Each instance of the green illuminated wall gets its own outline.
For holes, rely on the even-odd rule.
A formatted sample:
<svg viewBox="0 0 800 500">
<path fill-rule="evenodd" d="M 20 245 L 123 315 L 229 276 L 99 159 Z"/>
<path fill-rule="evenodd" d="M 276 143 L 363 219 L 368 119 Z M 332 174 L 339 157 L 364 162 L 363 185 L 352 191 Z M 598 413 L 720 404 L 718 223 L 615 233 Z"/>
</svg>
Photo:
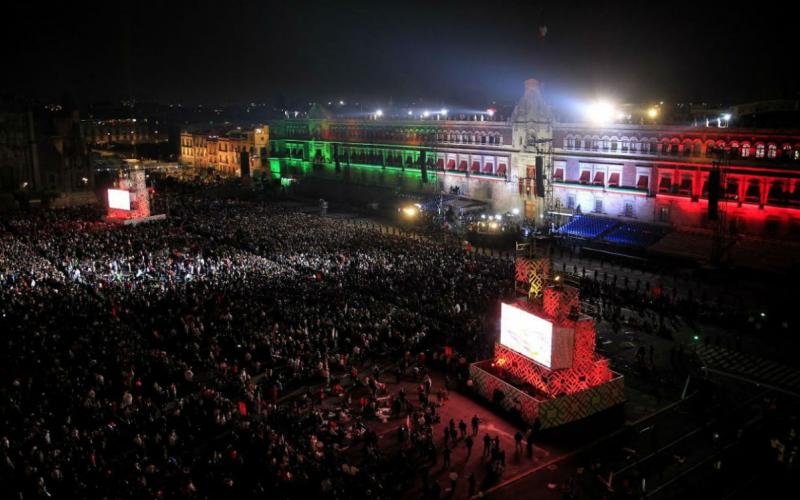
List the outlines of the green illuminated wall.
<svg viewBox="0 0 800 500">
<path fill-rule="evenodd" d="M 368 150 L 378 152 L 385 156 L 389 154 L 401 155 L 403 166 L 366 164 L 356 163 L 351 159 L 350 164 L 340 160 L 340 172 L 336 173 L 335 163 L 333 159 L 333 143 L 327 141 L 273 140 L 270 149 L 275 152 L 270 161 L 270 170 L 273 177 L 301 177 L 309 175 L 332 179 L 336 179 L 355 184 L 390 187 L 412 190 L 430 190 L 437 189 L 437 174 L 429 170 L 427 183 L 422 182 L 422 173 L 418 166 L 420 152 L 418 148 L 410 148 L 367 143 L 350 143 L 340 146 L 340 157 L 344 156 L 342 148 L 350 150 Z M 289 157 L 289 151 L 298 151 L 302 149 L 303 159 Z M 313 159 L 319 150 L 323 162 L 314 163 Z M 412 157 L 413 166 L 406 166 L 407 157 Z"/>
</svg>

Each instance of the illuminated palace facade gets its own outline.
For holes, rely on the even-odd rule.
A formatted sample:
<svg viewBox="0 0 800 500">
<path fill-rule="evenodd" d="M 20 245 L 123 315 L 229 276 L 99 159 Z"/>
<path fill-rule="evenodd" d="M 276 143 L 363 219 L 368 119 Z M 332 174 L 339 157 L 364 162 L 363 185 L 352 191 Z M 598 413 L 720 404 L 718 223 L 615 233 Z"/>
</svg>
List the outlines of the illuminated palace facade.
<svg viewBox="0 0 800 500">
<path fill-rule="evenodd" d="M 719 209 L 728 229 L 757 236 L 800 237 L 800 131 L 691 127 L 647 125 L 643 126 L 621 125 L 595 127 L 584 124 L 557 124 L 554 134 L 554 158 L 551 179 L 554 193 L 552 207 L 553 212 L 568 214 L 582 212 L 636 221 L 669 225 L 677 229 L 711 229 L 713 224 L 708 221 L 709 174 L 717 161 L 720 169 Z"/>
<path fill-rule="evenodd" d="M 727 228 L 755 236 L 776 237 L 799 236 L 800 226 L 800 131 L 649 125 L 616 125 L 598 126 L 582 123 L 556 123 L 534 80 L 528 80 L 524 92 L 509 121 L 331 119 L 321 115 L 271 123 L 270 166 L 273 176 L 294 177 L 313 175 L 352 183 L 428 193 L 450 192 L 455 187 L 462 196 L 485 201 L 500 213 L 516 208 L 539 224 L 565 222 L 580 213 L 644 223 L 667 225 L 676 229 L 710 231 L 717 225 L 708 221 L 708 177 L 714 162 L 719 161 L 721 173 L 720 212 Z M 537 184 L 537 158 L 542 178 Z"/>
</svg>

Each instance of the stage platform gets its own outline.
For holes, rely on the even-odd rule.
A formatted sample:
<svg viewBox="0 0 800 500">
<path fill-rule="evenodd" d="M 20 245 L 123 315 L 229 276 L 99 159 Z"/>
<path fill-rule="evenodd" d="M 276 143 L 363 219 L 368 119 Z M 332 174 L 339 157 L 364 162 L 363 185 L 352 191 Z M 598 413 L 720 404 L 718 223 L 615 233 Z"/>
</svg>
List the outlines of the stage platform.
<svg viewBox="0 0 800 500">
<path fill-rule="evenodd" d="M 580 391 L 551 398 L 544 395 L 534 395 L 493 374 L 493 358 L 470 364 L 470 376 L 473 381 L 475 390 L 480 396 L 501 406 L 509 412 L 518 412 L 523 420 L 530 423 L 539 418 L 542 429 L 552 428 L 571 423 L 625 403 L 624 377 L 620 374 L 612 371 L 612 377 L 606 381 Z M 504 396 L 497 400 L 495 391 L 500 391 Z"/>
<path fill-rule="evenodd" d="M 166 219 L 166 214 L 159 214 L 140 218 L 128 218 L 106 217 L 104 219 L 106 222 L 119 224 L 122 225 L 136 225 L 141 223 L 145 223 L 159 221 Z"/>
</svg>

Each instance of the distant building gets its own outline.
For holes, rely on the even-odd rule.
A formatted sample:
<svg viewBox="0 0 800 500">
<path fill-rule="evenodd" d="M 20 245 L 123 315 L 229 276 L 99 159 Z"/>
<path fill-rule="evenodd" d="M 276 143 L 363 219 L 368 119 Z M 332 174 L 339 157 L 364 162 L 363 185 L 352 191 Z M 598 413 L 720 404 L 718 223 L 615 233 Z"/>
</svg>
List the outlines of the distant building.
<svg viewBox="0 0 800 500">
<path fill-rule="evenodd" d="M 28 193 L 33 199 L 45 192 L 55 197 L 54 203 L 58 205 L 95 202 L 93 191 L 94 175 L 91 167 L 88 149 L 82 135 L 80 116 L 77 111 L 48 112 L 44 110 L 33 110 L 26 106 L 11 103 L 0 110 L 0 192 L 5 194 L 4 198 L 7 202 L 13 193 Z"/>
<path fill-rule="evenodd" d="M 169 139 L 166 126 L 158 120 L 138 119 L 118 119 L 96 120 L 92 119 L 82 120 L 82 129 L 87 144 L 94 146 L 105 146 L 115 144 L 122 144 L 129 145 L 165 142 Z"/>
<path fill-rule="evenodd" d="M 200 132 L 182 131 L 180 137 L 180 160 L 183 164 L 199 168 L 212 168 L 220 173 L 227 175 L 240 175 L 241 152 L 248 152 L 251 172 L 264 171 L 268 169 L 267 160 L 269 148 L 269 126 L 260 126 L 247 130 L 234 129 L 223 132 L 219 131 L 206 131 Z"/>
</svg>

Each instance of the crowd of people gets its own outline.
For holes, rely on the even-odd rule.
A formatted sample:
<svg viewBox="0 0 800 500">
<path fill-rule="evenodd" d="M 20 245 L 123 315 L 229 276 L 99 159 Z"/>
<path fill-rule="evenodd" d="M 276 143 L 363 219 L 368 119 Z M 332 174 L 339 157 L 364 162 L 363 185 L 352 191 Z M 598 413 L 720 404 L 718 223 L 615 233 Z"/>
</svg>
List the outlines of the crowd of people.
<svg viewBox="0 0 800 500">
<path fill-rule="evenodd" d="M 399 496 L 404 484 L 400 456 L 382 451 L 368 421 L 435 411 L 421 402 L 404 409 L 388 397 L 377 375 L 390 368 L 417 375 L 427 360 L 448 358 L 455 378 L 464 361 L 489 355 L 491 323 L 500 298 L 513 292 L 513 263 L 467 252 L 443 240 L 392 235 L 375 226 L 316 216 L 269 204 L 199 198 L 184 193 L 171 201 L 168 220 L 135 226 L 109 225 L 92 209 L 20 215 L 5 220 L 0 230 L 0 326 L 3 330 L 0 421 L 0 481 L 9 498 L 62 497 L 188 497 L 254 496 L 268 492 L 276 497 L 383 498 Z M 340 409 L 332 414 L 320 401 L 340 397 Z"/>
</svg>

